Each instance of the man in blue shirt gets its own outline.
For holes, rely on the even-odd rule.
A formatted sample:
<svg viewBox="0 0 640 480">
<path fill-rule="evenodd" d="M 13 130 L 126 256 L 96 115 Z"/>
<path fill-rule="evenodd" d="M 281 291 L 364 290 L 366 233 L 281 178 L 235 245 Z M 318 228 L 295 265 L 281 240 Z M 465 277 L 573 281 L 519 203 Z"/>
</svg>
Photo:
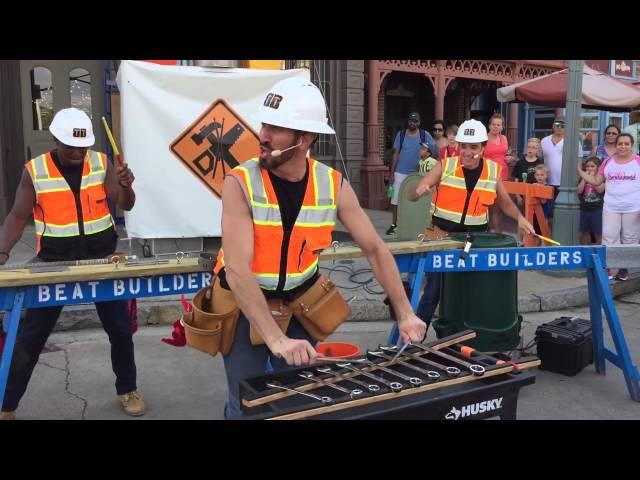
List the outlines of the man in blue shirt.
<svg viewBox="0 0 640 480">
<path fill-rule="evenodd" d="M 390 176 L 389 180 L 393 185 L 393 195 L 391 199 L 392 217 L 392 224 L 386 232 L 387 236 L 394 234 L 397 227 L 397 210 L 398 198 L 400 187 L 405 178 L 410 174 L 418 171 L 418 163 L 420 159 L 420 144 L 424 142 L 428 144 L 431 152 L 435 152 L 435 143 L 431 135 L 424 130 L 419 128 L 420 124 L 420 115 L 416 112 L 412 112 L 408 118 L 408 128 L 397 133 L 393 146 L 393 155 L 390 167 Z"/>
</svg>

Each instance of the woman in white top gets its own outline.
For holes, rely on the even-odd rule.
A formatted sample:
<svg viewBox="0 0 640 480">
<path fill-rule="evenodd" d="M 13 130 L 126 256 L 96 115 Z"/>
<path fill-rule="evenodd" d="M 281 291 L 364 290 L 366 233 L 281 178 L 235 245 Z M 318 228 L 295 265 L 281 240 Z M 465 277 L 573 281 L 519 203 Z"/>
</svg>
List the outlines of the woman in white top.
<svg viewBox="0 0 640 480">
<path fill-rule="evenodd" d="M 579 176 L 591 185 L 600 186 L 606 181 L 603 209 L 603 224 L 602 241 L 603 245 L 628 244 L 637 244 L 640 239 L 640 156 L 634 154 L 633 147 L 634 142 L 631 134 L 623 133 L 617 137 L 615 154 L 604 161 L 600 166 L 596 174 L 592 176 L 583 171 L 579 162 L 578 168 Z M 627 269 L 620 269 L 615 280 L 628 280 L 628 275 Z M 612 279 L 612 275 L 609 271 L 609 278 Z"/>
</svg>

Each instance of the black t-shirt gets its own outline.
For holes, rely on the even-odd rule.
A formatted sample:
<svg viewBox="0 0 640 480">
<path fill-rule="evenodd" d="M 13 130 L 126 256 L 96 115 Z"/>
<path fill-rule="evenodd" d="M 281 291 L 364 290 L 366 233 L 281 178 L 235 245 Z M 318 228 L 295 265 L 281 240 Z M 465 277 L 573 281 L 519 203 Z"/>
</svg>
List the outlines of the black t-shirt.
<svg viewBox="0 0 640 480">
<path fill-rule="evenodd" d="M 526 183 L 536 183 L 535 176 L 535 169 L 537 165 L 544 165 L 544 161 L 541 159 L 536 157 L 536 159 L 534 162 L 530 162 L 525 159 L 525 156 L 522 156 L 518 161 L 514 167 L 512 171 L 512 175 L 515 180 L 519 182 L 523 182 L 522 174 L 527 173 Z"/>
<path fill-rule="evenodd" d="M 481 157 L 478 167 L 472 169 L 462 168 L 465 180 L 467 191 L 467 195 L 460 224 L 448 220 L 433 216 L 432 223 L 442 229 L 449 232 L 477 232 L 486 231 L 488 228 L 488 224 L 476 225 L 466 225 L 464 224 L 470 196 L 477 183 L 482 172 L 484 160 Z"/>
<path fill-rule="evenodd" d="M 465 182 L 468 194 L 471 194 L 477 183 L 482 172 L 483 166 L 483 160 L 481 157 L 478 167 L 472 169 L 462 168 L 463 173 L 465 178 Z"/>
<path fill-rule="evenodd" d="M 80 190 L 83 168 L 83 164 L 79 166 L 63 166 L 60 161 L 57 150 L 53 150 L 51 153 L 52 160 L 63 176 L 74 194 L 79 194 Z"/>
<path fill-rule="evenodd" d="M 583 193 L 578 195 L 579 200 L 581 209 L 585 209 L 589 210 L 594 209 L 601 209 L 603 206 L 603 201 L 604 193 L 598 193 L 593 186 L 585 183 L 585 185 Z"/>
<path fill-rule="evenodd" d="M 278 201 L 284 230 L 288 232 L 292 230 L 302 205 L 307 186 L 309 175 L 308 163 L 307 168 L 304 176 L 302 180 L 295 182 L 285 180 L 275 175 L 270 171 L 268 172 Z"/>
</svg>

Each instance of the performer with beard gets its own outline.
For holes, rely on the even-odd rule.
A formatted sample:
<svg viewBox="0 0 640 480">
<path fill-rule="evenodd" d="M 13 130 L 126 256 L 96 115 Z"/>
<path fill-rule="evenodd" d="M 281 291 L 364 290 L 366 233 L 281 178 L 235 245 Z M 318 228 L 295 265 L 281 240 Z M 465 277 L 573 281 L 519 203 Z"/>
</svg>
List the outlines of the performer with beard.
<svg viewBox="0 0 640 480">
<path fill-rule="evenodd" d="M 363 250 L 377 279 L 389 297 L 397 315 L 400 334 L 405 342 L 421 342 L 425 334 L 425 325 L 414 313 L 404 291 L 399 272 L 393 257 L 362 209 L 352 188 L 339 172 L 307 156 L 320 134 L 336 134 L 327 123 L 325 101 L 317 87 L 306 79 L 292 78 L 277 82 L 267 95 L 255 119 L 261 122 L 260 139 L 260 157 L 243 163 L 232 170 L 225 180 L 223 189 L 222 246 L 215 269 L 214 304 L 217 285 L 231 291 L 241 312 L 231 350 L 223 356 L 229 393 L 225 409 L 225 418 L 240 416 L 239 381 L 245 378 L 264 374 L 268 359 L 275 371 L 312 363 L 318 355 L 314 347 L 316 340 L 296 318 L 292 318 L 284 332 L 273 317 L 268 301 L 279 298 L 285 303 L 292 302 L 314 286 L 319 277 L 318 262 L 320 250 L 331 246 L 331 234 L 338 218 Z M 264 343 L 252 345 L 250 329 L 257 333 Z"/>
</svg>

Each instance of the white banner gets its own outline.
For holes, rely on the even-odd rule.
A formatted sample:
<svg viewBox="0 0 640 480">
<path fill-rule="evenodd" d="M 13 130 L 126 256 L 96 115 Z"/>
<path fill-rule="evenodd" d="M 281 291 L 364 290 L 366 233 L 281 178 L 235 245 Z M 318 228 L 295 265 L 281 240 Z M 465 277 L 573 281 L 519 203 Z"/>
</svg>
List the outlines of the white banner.
<svg viewBox="0 0 640 480">
<path fill-rule="evenodd" d="M 218 69 L 182 66 L 165 66 L 139 61 L 122 61 L 118 73 L 117 82 L 121 97 L 121 146 L 123 155 L 136 177 L 134 184 L 136 203 L 132 211 L 125 213 L 126 228 L 130 237 L 149 239 L 160 238 L 187 238 L 221 236 L 221 200 L 212 189 L 219 187 L 226 166 L 227 172 L 231 165 L 215 161 L 223 147 L 222 132 L 232 136 L 239 131 L 250 138 L 253 146 L 260 125 L 250 117 L 261 104 L 270 87 L 284 78 L 299 76 L 309 80 L 309 70 L 281 70 Z M 236 148 L 234 155 L 244 156 L 250 149 Z M 189 152 L 196 151 L 197 159 L 187 159 Z M 228 153 L 234 140 L 228 140 L 226 148 Z M 207 111 L 221 126 L 206 117 Z M 221 116 L 221 111 L 227 115 L 232 112 L 231 119 Z M 213 109 L 217 99 L 223 100 Z M 249 158 L 237 158 L 241 163 Z"/>
</svg>

